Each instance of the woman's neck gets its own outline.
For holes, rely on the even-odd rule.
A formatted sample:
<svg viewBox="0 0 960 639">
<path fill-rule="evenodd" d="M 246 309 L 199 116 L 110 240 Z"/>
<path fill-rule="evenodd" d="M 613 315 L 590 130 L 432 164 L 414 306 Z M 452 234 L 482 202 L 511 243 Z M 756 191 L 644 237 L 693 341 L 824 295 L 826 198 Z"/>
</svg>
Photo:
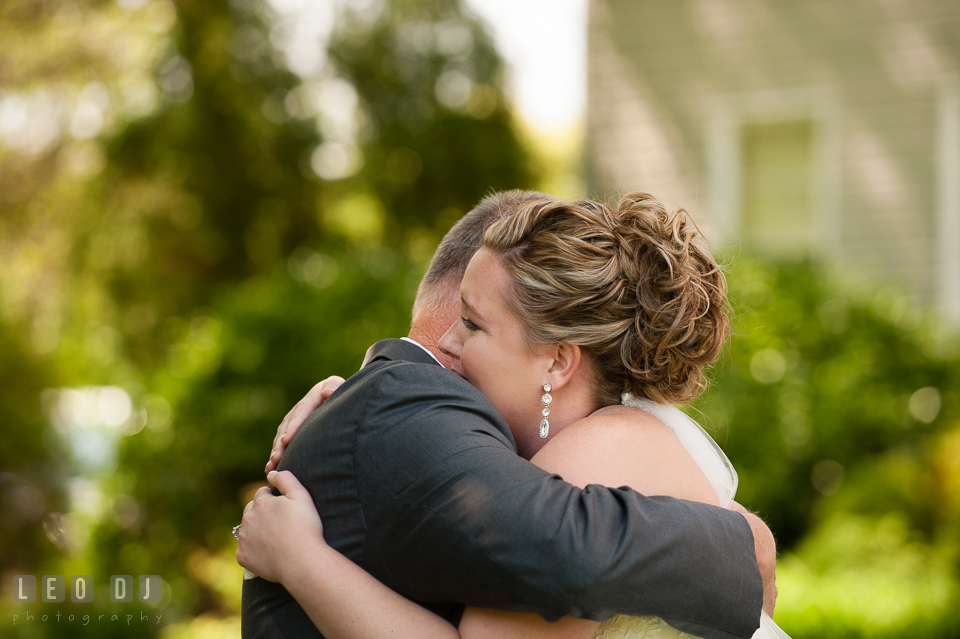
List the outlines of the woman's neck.
<svg viewBox="0 0 960 639">
<path fill-rule="evenodd" d="M 570 425 L 588 416 L 601 407 L 597 399 L 595 389 L 584 374 L 578 371 L 563 388 L 551 390 L 552 400 L 550 407 L 548 438 L 540 438 L 539 433 L 539 419 L 529 425 L 525 424 L 520 428 L 511 428 L 514 434 L 519 454 L 529 460 L 558 433 Z"/>
</svg>

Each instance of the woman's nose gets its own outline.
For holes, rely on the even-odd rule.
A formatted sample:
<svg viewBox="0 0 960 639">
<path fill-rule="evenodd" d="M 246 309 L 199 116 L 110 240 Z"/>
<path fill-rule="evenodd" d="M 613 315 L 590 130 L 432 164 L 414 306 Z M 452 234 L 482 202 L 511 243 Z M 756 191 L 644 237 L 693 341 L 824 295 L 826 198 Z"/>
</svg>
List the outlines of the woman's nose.
<svg viewBox="0 0 960 639">
<path fill-rule="evenodd" d="M 438 343 L 438 348 L 443 354 L 456 359 L 460 357 L 462 342 L 458 334 L 459 332 L 458 327 L 462 327 L 461 319 L 457 318 L 444 335 L 440 339 Z"/>
</svg>

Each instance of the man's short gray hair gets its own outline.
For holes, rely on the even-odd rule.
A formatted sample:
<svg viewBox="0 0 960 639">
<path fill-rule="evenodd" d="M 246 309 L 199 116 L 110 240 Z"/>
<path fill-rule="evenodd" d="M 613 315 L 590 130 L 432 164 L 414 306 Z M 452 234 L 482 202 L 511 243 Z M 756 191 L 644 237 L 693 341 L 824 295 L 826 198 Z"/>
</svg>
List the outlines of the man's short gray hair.
<svg viewBox="0 0 960 639">
<path fill-rule="evenodd" d="M 485 231 L 498 220 L 512 213 L 522 204 L 532 201 L 556 201 L 556 198 L 540 192 L 514 189 L 502 192 L 495 192 L 483 198 L 479 204 L 461 218 L 447 233 L 441 241 L 420 284 L 413 310 L 414 317 L 421 313 L 439 306 L 452 287 L 456 291 L 471 259 L 481 246 Z"/>
</svg>

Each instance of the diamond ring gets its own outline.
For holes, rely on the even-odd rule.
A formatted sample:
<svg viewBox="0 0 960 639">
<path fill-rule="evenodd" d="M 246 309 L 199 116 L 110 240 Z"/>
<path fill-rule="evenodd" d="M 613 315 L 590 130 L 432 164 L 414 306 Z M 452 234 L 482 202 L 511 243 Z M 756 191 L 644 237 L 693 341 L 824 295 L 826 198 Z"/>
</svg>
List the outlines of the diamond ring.
<svg viewBox="0 0 960 639">
<path fill-rule="evenodd" d="M 235 526 L 234 526 L 232 530 L 232 533 L 234 537 L 238 540 L 239 540 L 239 532 L 242 525 L 243 524 L 239 524 Z"/>
</svg>

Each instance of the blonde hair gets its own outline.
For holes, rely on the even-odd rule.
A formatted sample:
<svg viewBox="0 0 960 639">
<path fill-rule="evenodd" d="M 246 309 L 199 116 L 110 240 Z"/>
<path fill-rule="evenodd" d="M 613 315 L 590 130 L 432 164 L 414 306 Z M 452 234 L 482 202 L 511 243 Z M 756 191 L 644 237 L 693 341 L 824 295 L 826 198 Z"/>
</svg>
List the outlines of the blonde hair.
<svg viewBox="0 0 960 639">
<path fill-rule="evenodd" d="M 497 221 L 485 233 L 482 245 L 498 254 L 515 283 L 509 302 L 516 317 L 524 324 L 531 340 L 538 343 L 568 343 L 580 346 L 595 373 L 598 399 L 602 405 L 617 404 L 625 391 L 661 403 L 690 402 L 705 386 L 704 368 L 718 357 L 730 326 L 725 310 L 727 282 L 685 210 L 669 213 L 655 196 L 637 191 L 622 197 L 615 208 L 594 201 L 563 202 L 554 199 L 520 202 L 512 214 Z"/>
</svg>

